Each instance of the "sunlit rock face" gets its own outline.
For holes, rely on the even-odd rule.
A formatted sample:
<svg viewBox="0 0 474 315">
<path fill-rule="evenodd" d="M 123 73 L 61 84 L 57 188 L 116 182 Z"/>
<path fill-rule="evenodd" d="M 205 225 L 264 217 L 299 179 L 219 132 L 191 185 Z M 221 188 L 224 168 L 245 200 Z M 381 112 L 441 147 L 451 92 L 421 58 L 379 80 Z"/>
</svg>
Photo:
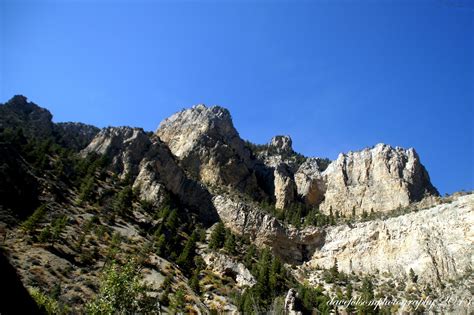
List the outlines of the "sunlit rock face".
<svg viewBox="0 0 474 315">
<path fill-rule="evenodd" d="M 406 206 L 427 196 L 437 196 L 438 192 L 432 185 L 428 174 L 414 149 L 404 149 L 383 144 L 379 144 L 374 147 L 360 151 L 341 154 L 322 173 L 318 167 L 317 163 L 308 161 L 301 166 L 295 176 L 297 180 L 298 192 L 309 204 L 319 205 L 321 210 L 327 213 L 333 212 L 345 216 L 349 216 L 353 214 L 360 215 L 364 212 L 384 212 Z"/>
<path fill-rule="evenodd" d="M 358 273 L 377 274 L 386 272 L 398 277 L 407 278 L 411 268 L 418 275 L 419 281 L 437 285 L 450 280 L 458 280 L 470 272 L 474 251 L 472 244 L 474 233 L 472 229 L 474 222 L 474 194 L 460 196 L 450 203 L 445 203 L 431 208 L 384 220 L 376 220 L 357 224 L 353 226 L 343 225 L 327 228 L 324 245 L 316 251 L 308 264 L 309 269 L 316 266 L 330 268 L 336 260 L 340 270 L 349 273 L 354 272 Z"/>
<path fill-rule="evenodd" d="M 95 153 L 107 156 L 110 163 L 109 167 L 123 178 L 128 178 L 133 181 L 133 187 L 139 192 L 142 199 L 154 203 L 158 206 L 165 201 L 170 193 L 179 197 L 183 203 L 197 209 L 200 213 L 203 220 L 210 222 L 217 220 L 217 216 L 212 207 L 211 196 L 202 184 L 188 178 L 167 146 L 156 136 L 149 137 L 141 128 L 121 127 L 110 127 L 102 130 L 81 153 L 85 156 L 90 153 Z"/>
<path fill-rule="evenodd" d="M 275 254 L 287 262 L 296 263 L 301 263 L 308 260 L 316 249 L 320 247 L 324 240 L 324 231 L 316 227 L 311 227 L 300 229 L 284 224 L 271 215 L 264 212 L 256 206 L 228 198 L 224 196 L 217 196 L 213 198 L 213 203 L 218 214 L 223 223 L 236 234 L 249 236 L 254 241 L 257 246 L 265 246 L 270 247 Z"/>
<path fill-rule="evenodd" d="M 292 153 L 293 151 L 292 145 L 292 141 L 291 137 L 287 136 L 283 136 L 279 135 L 272 138 L 269 144 L 269 150 L 274 149 L 278 154 L 287 153 Z"/>
<path fill-rule="evenodd" d="M 195 178 L 208 185 L 223 185 L 254 196 L 261 195 L 253 169 L 253 162 L 250 150 L 247 148 L 234 127 L 228 110 L 218 106 L 208 107 L 200 104 L 189 109 L 176 113 L 162 122 L 156 132 L 162 141 L 167 144 L 171 151 L 179 160 L 183 168 Z"/>
<path fill-rule="evenodd" d="M 311 206 L 316 206 L 320 204 L 324 199 L 326 191 L 326 177 L 322 175 L 322 167 L 320 164 L 319 159 L 313 158 L 308 158 L 298 169 L 294 176 L 298 194 L 303 201 L 307 204 Z"/>
</svg>

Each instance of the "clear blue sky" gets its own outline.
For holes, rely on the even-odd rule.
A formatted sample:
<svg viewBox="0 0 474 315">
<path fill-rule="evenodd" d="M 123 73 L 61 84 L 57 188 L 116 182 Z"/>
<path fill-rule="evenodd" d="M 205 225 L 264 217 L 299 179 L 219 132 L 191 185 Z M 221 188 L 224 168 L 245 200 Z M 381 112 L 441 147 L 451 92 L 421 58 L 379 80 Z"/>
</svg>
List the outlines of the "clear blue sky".
<svg viewBox="0 0 474 315">
<path fill-rule="evenodd" d="M 0 0 L 0 103 L 17 93 L 53 111 L 55 121 L 81 121 L 102 127 L 109 125 L 133 125 L 154 131 L 161 120 L 179 110 L 197 103 L 216 104 L 229 108 L 241 137 L 263 144 L 276 134 L 290 134 L 296 150 L 306 155 L 336 158 L 338 153 L 360 149 L 382 142 L 396 146 L 415 147 L 441 193 L 474 188 L 473 108 L 474 98 L 474 7 L 472 0 L 358 1 L 175 1 L 44 1 Z"/>
</svg>

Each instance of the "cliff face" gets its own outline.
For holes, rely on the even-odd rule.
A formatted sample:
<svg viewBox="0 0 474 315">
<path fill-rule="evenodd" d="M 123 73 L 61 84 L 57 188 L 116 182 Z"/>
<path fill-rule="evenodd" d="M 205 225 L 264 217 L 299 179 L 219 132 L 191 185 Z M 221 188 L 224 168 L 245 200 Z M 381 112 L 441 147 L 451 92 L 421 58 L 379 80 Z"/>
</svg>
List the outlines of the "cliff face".
<svg viewBox="0 0 474 315">
<path fill-rule="evenodd" d="M 159 206 L 168 198 L 170 193 L 178 197 L 185 204 L 197 210 L 205 222 L 212 222 L 218 219 L 210 200 L 211 196 L 203 185 L 187 177 L 166 145 L 157 136 L 149 137 L 141 128 L 119 127 L 110 127 L 102 130 L 82 152 L 83 157 L 91 152 L 107 156 L 110 161 L 110 166 L 112 170 L 123 178 L 127 177 L 133 181 L 133 187 L 139 191 L 141 198 Z"/>
<path fill-rule="evenodd" d="M 438 195 L 437 190 L 432 186 L 427 172 L 421 163 L 417 154 L 414 149 L 403 149 L 398 147 L 394 148 L 388 145 L 379 144 L 372 148 L 346 154 L 340 154 L 337 160 L 331 163 L 322 174 L 325 184 L 324 201 L 320 208 L 328 214 L 331 208 L 333 212 L 339 211 L 342 215 L 349 216 L 354 208 L 356 216 L 365 212 L 384 212 L 406 206 L 412 202 L 419 201 L 425 196 Z"/>
<path fill-rule="evenodd" d="M 374 212 L 385 212 L 406 206 L 427 196 L 438 194 L 431 184 L 427 173 L 414 150 L 398 148 L 380 144 L 370 149 L 340 155 L 336 161 L 330 162 L 322 159 L 302 157 L 293 151 L 291 138 L 287 136 L 276 136 L 259 152 L 253 154 L 240 138 L 232 123 L 229 112 L 221 107 L 208 107 L 198 105 L 190 109 L 182 111 L 163 121 L 154 136 L 147 135 L 142 129 L 125 127 L 103 129 L 82 152 L 104 154 L 109 157 L 113 171 L 123 177 L 129 176 L 134 182 L 134 187 L 139 190 L 143 199 L 159 204 L 170 193 L 177 196 L 188 205 L 198 207 L 204 217 L 207 210 L 214 214 L 209 218 L 215 218 L 216 210 L 222 220 L 234 231 L 256 237 L 258 243 L 269 245 L 288 242 L 277 252 L 279 256 L 301 262 L 305 260 L 308 252 L 313 252 L 318 242 L 296 241 L 286 236 L 286 231 L 274 217 L 263 214 L 254 206 L 240 202 L 223 201 L 222 196 L 215 197 L 211 203 L 212 196 L 200 182 L 213 187 L 227 187 L 256 199 L 266 194 L 275 201 L 275 208 L 283 209 L 296 202 L 303 202 L 310 206 L 318 206 L 323 212 L 336 214 L 347 217 Z"/>
<path fill-rule="evenodd" d="M 109 158 L 113 171 L 121 175 L 121 177 L 129 176 L 134 177 L 138 174 L 141 161 L 151 145 L 151 141 L 149 138 L 141 128 L 122 127 L 110 127 L 102 130 L 90 143 L 82 152 L 82 155 L 85 156 L 90 153 L 96 153 L 100 155 L 104 155 Z"/>
<path fill-rule="evenodd" d="M 134 181 L 134 187 L 138 189 L 143 199 L 159 204 L 169 192 L 178 196 L 188 205 L 197 205 L 203 215 L 208 211 L 215 211 L 226 225 L 237 234 L 251 236 L 257 244 L 271 247 L 274 253 L 288 261 L 300 263 L 307 260 L 323 242 L 324 232 L 318 229 L 299 231 L 282 223 L 253 204 L 220 195 L 213 198 L 203 186 L 193 178 L 212 186 L 225 186 L 255 196 L 256 191 L 261 195 L 265 190 L 274 199 L 276 209 L 282 209 L 299 200 L 311 206 L 319 206 L 322 211 L 328 213 L 332 212 L 349 217 L 354 213 L 358 216 L 365 212 L 385 212 L 418 201 L 426 195 L 437 194 L 415 151 L 411 149 L 406 150 L 380 144 L 371 149 L 340 155 L 337 160 L 330 163 L 323 159 L 298 157 L 293 151 L 291 138 L 284 136 L 274 137 L 262 152 L 253 157 L 250 151 L 243 143 L 233 125 L 228 111 L 219 107 L 207 107 L 200 105 L 178 113 L 163 121 L 154 136 L 150 137 L 141 129 L 125 127 L 103 129 L 91 142 L 82 154 L 93 152 L 106 155 L 110 158 L 113 170 L 123 177 L 129 175 Z M 258 182 L 255 174 L 261 178 Z"/>
<path fill-rule="evenodd" d="M 474 194 L 457 197 L 451 202 L 438 205 L 431 208 L 384 220 L 377 220 L 356 224 L 352 227 L 345 225 L 337 226 L 326 229 L 324 244 L 313 256 L 307 265 L 308 270 L 317 266 L 330 268 L 336 259 L 340 270 L 349 273 L 380 274 L 387 272 L 397 277 L 408 278 L 410 268 L 418 275 L 418 281 L 437 285 L 469 276 L 474 250 L 472 243 L 474 239 Z"/>
<path fill-rule="evenodd" d="M 324 232 L 321 228 L 311 227 L 300 230 L 282 223 L 274 217 L 264 212 L 256 206 L 242 202 L 236 201 L 224 196 L 217 196 L 213 198 L 213 203 L 218 213 L 220 218 L 228 228 L 238 235 L 249 236 L 253 242 L 259 246 L 269 246 L 275 254 L 286 261 L 294 263 L 300 263 L 308 259 L 317 248 L 322 245 L 324 238 Z"/>
<path fill-rule="evenodd" d="M 314 158 L 308 158 L 299 168 L 295 174 L 295 181 L 297 188 L 298 194 L 306 204 L 314 206 L 314 205 L 318 205 L 324 200 L 327 187 L 326 177 L 322 175 L 322 168 L 321 164 L 319 160 Z"/>
<path fill-rule="evenodd" d="M 217 106 L 209 107 L 198 105 L 175 114 L 162 122 L 155 133 L 169 147 L 171 151 L 179 160 L 184 169 L 197 179 L 208 185 L 215 185 L 228 186 L 233 189 L 255 196 L 261 195 L 252 167 L 251 152 L 244 144 L 234 127 L 228 110 Z"/>
<path fill-rule="evenodd" d="M 407 206 L 411 203 L 419 201 L 426 197 L 440 195 L 431 183 L 428 174 L 414 149 L 395 148 L 384 144 L 379 144 L 372 148 L 345 154 L 340 154 L 336 160 L 327 165 L 321 164 L 321 160 L 309 158 L 301 165 L 294 175 L 299 197 L 308 205 L 317 206 L 324 212 L 328 214 L 332 212 L 346 217 L 363 215 L 363 213 L 384 212 Z"/>
<path fill-rule="evenodd" d="M 257 158 L 253 158 L 250 150 L 240 138 L 232 123 L 229 112 L 221 107 L 207 107 L 203 105 L 198 105 L 192 108 L 175 114 L 161 123 L 156 133 L 178 159 L 181 166 L 195 178 L 211 186 L 227 186 L 250 195 L 257 199 L 266 196 L 274 200 L 276 208 L 283 209 L 295 202 L 302 201 L 310 206 L 319 206 L 324 213 L 336 212 L 344 216 L 350 216 L 354 212 L 359 216 L 364 212 L 386 212 L 422 199 L 426 196 L 439 194 L 430 182 L 429 177 L 414 149 L 395 148 L 381 143 L 373 148 L 341 155 L 329 165 L 327 160 L 303 157 L 293 151 L 291 138 L 287 136 L 275 136 L 262 151 L 255 154 Z"/>
</svg>

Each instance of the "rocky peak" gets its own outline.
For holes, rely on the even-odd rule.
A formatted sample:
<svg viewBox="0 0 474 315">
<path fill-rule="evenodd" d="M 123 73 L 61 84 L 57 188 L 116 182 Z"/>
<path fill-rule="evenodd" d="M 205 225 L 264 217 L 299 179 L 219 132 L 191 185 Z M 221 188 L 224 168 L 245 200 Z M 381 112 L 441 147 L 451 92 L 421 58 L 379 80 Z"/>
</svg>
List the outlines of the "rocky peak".
<svg viewBox="0 0 474 315">
<path fill-rule="evenodd" d="M 268 145 L 269 146 L 269 150 L 273 150 L 277 152 L 278 154 L 287 153 L 292 153 L 293 151 L 292 144 L 292 140 L 290 136 L 286 136 L 278 135 L 274 137 L 273 137 Z"/>
<path fill-rule="evenodd" d="M 357 214 L 364 212 L 381 212 L 393 210 L 401 206 L 406 206 L 412 202 L 418 201 L 428 195 L 438 195 L 437 191 L 430 182 L 429 176 L 414 149 L 406 149 L 378 143 L 375 147 L 339 155 L 337 160 L 330 164 L 322 174 L 326 183 L 326 190 L 324 200 L 321 208 L 327 212 L 331 209 L 345 215 L 350 215 L 354 209 Z"/>
<path fill-rule="evenodd" d="M 47 110 L 39 106 L 32 102 L 28 102 L 27 97 L 20 95 L 15 95 L 14 97 L 0 107 L 0 128 L 16 127 L 21 126 L 25 134 L 32 137 L 47 137 L 52 136 L 53 132 L 52 114 Z"/>
<path fill-rule="evenodd" d="M 225 186 L 251 194 L 261 194 L 256 178 L 252 171 L 253 163 L 250 152 L 234 127 L 228 110 L 218 106 L 208 107 L 201 105 L 197 105 L 191 108 L 181 111 L 164 120 L 160 125 L 156 132 L 162 141 L 167 144 L 171 151 L 180 161 L 181 166 L 189 172 L 193 178 L 197 179 L 208 185 Z"/>
<path fill-rule="evenodd" d="M 233 125 L 229 110 L 218 106 L 207 107 L 202 104 L 198 104 L 189 109 L 181 111 L 162 121 L 157 129 L 156 133 L 169 147 L 173 154 L 180 158 L 186 156 L 192 149 L 196 142 L 203 137 L 214 137 L 233 142 L 233 138 L 238 137 L 238 134 Z"/>
</svg>

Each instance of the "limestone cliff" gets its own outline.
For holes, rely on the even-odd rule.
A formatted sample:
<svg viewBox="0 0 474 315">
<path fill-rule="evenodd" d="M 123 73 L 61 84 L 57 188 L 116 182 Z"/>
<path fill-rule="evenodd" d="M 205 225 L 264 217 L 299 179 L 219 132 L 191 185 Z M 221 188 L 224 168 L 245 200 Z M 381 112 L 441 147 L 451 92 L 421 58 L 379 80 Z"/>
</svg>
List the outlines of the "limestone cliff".
<svg viewBox="0 0 474 315">
<path fill-rule="evenodd" d="M 180 160 L 180 164 L 195 178 L 209 185 L 229 186 L 233 189 L 256 196 L 261 194 L 252 166 L 251 153 L 239 136 L 233 125 L 230 113 L 226 109 L 217 106 L 209 107 L 198 105 L 189 109 L 176 113 L 162 122 L 156 132 L 162 141 L 167 144 L 173 154 Z"/>
<path fill-rule="evenodd" d="M 294 263 L 300 263 L 308 259 L 315 250 L 322 245 L 324 238 L 324 232 L 321 228 L 311 227 L 299 230 L 291 226 L 287 226 L 279 221 L 274 217 L 264 212 L 257 207 L 247 203 L 236 201 L 224 196 L 217 196 L 213 198 L 213 203 L 220 218 L 228 228 L 230 228 L 235 234 L 247 236 L 259 246 L 269 246 L 275 254 L 287 261 Z"/>
<path fill-rule="evenodd" d="M 325 184 L 324 202 L 319 207 L 327 213 L 338 211 L 341 215 L 350 216 L 354 209 L 358 216 L 364 212 L 383 212 L 406 206 L 413 202 L 421 200 L 424 196 L 438 195 L 437 190 L 432 186 L 429 176 L 414 149 L 404 149 L 383 144 L 379 144 L 372 148 L 346 154 L 340 154 L 337 160 L 331 163 L 322 174 Z M 316 175 L 316 183 L 319 181 Z M 315 190 L 309 190 L 312 194 Z"/>
<path fill-rule="evenodd" d="M 354 272 L 358 273 L 375 274 L 389 273 L 397 277 L 407 278 L 411 267 L 418 276 L 419 281 L 439 285 L 450 280 L 457 280 L 471 273 L 474 254 L 473 242 L 474 238 L 474 194 L 457 197 L 451 202 L 438 205 L 431 208 L 384 220 L 377 220 L 357 224 L 353 226 L 343 225 L 327 228 L 323 247 L 315 252 L 307 266 L 311 268 L 316 266 L 330 268 L 336 259 L 339 269 L 347 273 Z"/>
<path fill-rule="evenodd" d="M 279 135 L 272 138 L 268 144 L 263 146 L 263 151 L 255 152 L 260 163 L 255 165 L 256 174 L 260 181 L 261 188 L 275 201 L 275 208 L 279 209 L 283 209 L 295 202 L 296 198 L 296 186 L 294 178 L 294 173 L 297 166 L 297 156 L 292 147 L 292 137 Z"/>
<path fill-rule="evenodd" d="M 375 147 L 339 155 L 337 159 L 328 165 L 319 159 L 309 158 L 301 165 L 294 175 L 299 197 L 303 199 L 308 205 L 317 206 L 326 213 L 334 212 L 347 217 L 354 215 L 359 216 L 364 213 L 379 212 L 385 212 L 399 208 L 421 200 L 426 197 L 439 195 L 437 191 L 432 185 L 428 174 L 414 149 L 406 149 L 378 143 Z"/>
<path fill-rule="evenodd" d="M 106 156 L 110 159 L 110 163 L 114 171 L 121 175 L 122 177 L 129 176 L 133 177 L 137 175 L 139 171 L 139 166 L 141 161 L 151 145 L 151 141 L 142 128 L 120 127 L 110 127 L 102 130 L 90 143 L 82 152 L 83 156 L 84 156 L 90 153 L 95 153 Z"/>
<path fill-rule="evenodd" d="M 322 174 L 324 164 L 322 164 L 320 160 L 316 158 L 308 158 L 298 169 L 294 176 L 298 194 L 306 204 L 311 205 L 318 205 L 324 200 L 326 191 L 326 178 Z"/>
<path fill-rule="evenodd" d="M 183 203 L 197 210 L 205 222 L 214 222 L 217 217 L 210 200 L 210 195 L 203 185 L 187 177 L 166 145 L 157 136 L 149 137 L 141 128 L 121 127 L 103 129 L 82 152 L 83 156 L 93 152 L 109 157 L 110 167 L 123 178 L 128 177 L 133 181 L 133 187 L 139 191 L 142 199 L 160 205 L 170 193 L 179 197 Z"/>
</svg>

